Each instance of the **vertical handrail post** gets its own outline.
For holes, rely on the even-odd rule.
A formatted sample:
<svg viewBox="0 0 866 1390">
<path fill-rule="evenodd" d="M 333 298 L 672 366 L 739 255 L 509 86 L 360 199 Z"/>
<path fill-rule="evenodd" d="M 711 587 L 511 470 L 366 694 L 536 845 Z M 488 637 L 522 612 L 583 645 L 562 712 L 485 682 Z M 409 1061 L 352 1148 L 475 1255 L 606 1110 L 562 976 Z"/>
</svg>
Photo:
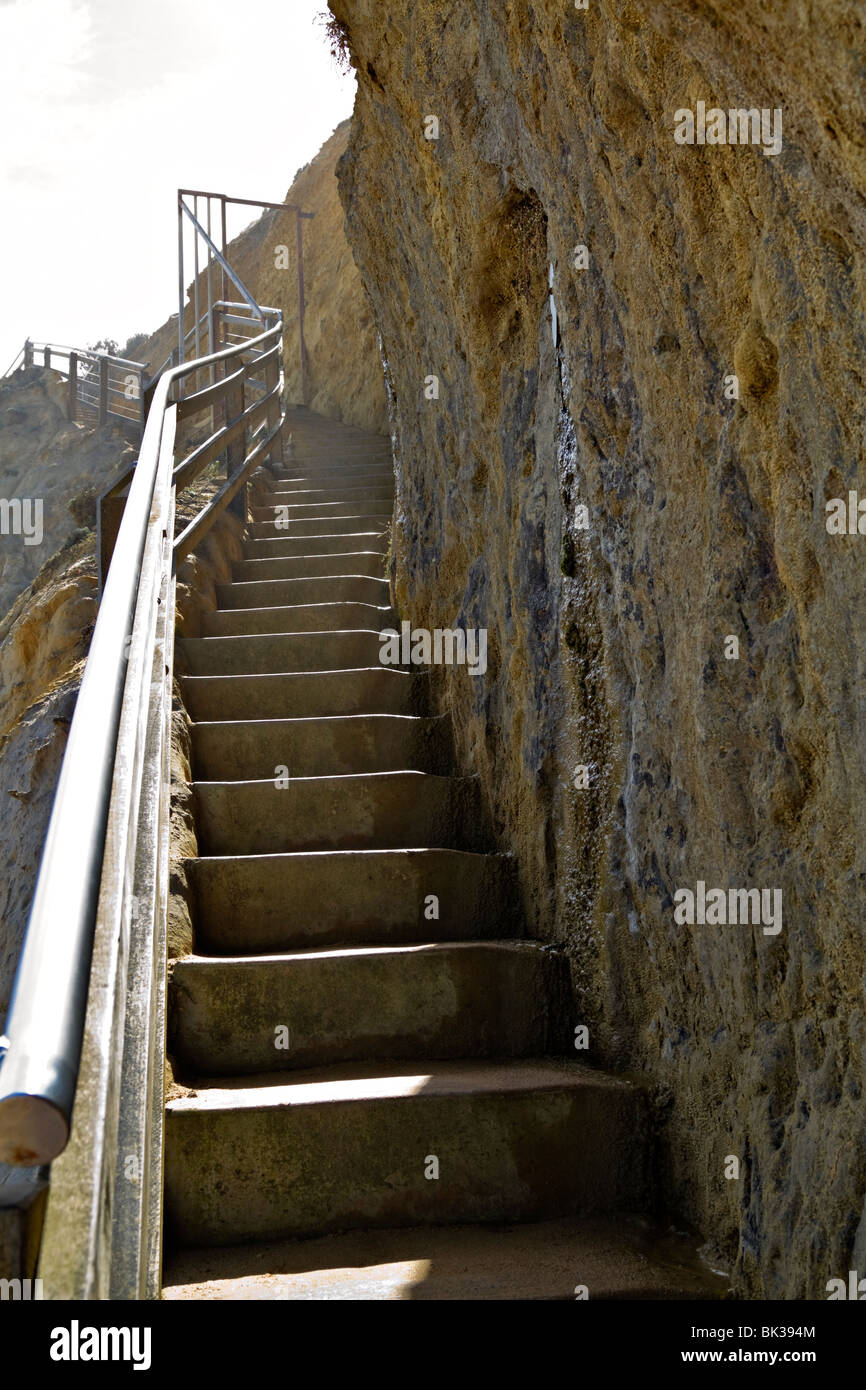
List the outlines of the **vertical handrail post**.
<svg viewBox="0 0 866 1390">
<path fill-rule="evenodd" d="M 103 355 L 99 357 L 99 411 L 98 418 L 100 426 L 107 422 L 108 408 L 108 396 L 109 362 L 107 356 Z"/>
<path fill-rule="evenodd" d="M 224 311 L 220 304 L 215 304 L 213 313 L 214 351 L 219 353 L 226 346 L 224 328 L 222 317 Z M 223 427 L 226 423 L 228 418 L 224 393 L 214 402 L 213 412 L 213 432 Z M 227 374 L 222 363 L 214 363 L 214 381 L 219 381 Z"/>
<path fill-rule="evenodd" d="M 78 356 L 76 352 L 70 350 L 69 359 L 68 396 L 68 418 L 71 422 L 75 422 L 77 418 L 78 380 Z"/>
<path fill-rule="evenodd" d="M 33 366 L 34 354 L 32 341 L 26 338 L 24 346 L 24 364 L 25 368 L 29 368 Z"/>
<path fill-rule="evenodd" d="M 46 344 L 44 351 L 44 364 L 45 368 L 51 368 L 51 346 Z"/>
<path fill-rule="evenodd" d="M 282 352 L 277 359 L 270 358 L 265 365 L 265 386 L 268 393 L 280 383 L 282 364 Z M 281 403 L 278 395 L 268 404 L 267 423 L 269 432 L 279 424 L 281 413 Z M 278 432 L 275 437 L 268 457 L 272 463 L 282 467 L 284 460 L 282 440 L 282 433 Z M 279 320 L 275 317 L 269 315 L 265 323 L 268 328 L 274 327 Z"/>
<path fill-rule="evenodd" d="M 244 376 L 237 381 L 231 384 L 224 394 L 226 418 L 225 422 L 226 426 L 230 425 L 244 412 L 245 404 Z M 226 450 L 226 468 L 227 480 L 231 479 L 243 468 L 246 456 L 245 430 L 241 436 L 228 443 Z M 229 504 L 229 509 L 246 522 L 246 499 L 247 489 L 245 484 Z"/>
<path fill-rule="evenodd" d="M 222 243 L 221 250 L 224 259 L 227 254 L 227 229 L 226 206 L 226 195 L 221 195 L 221 239 Z M 227 279 L 224 265 L 221 267 L 221 300 L 225 301 L 227 297 Z"/>
<path fill-rule="evenodd" d="M 213 317 L 214 309 L 212 274 L 213 255 L 209 244 L 207 250 L 207 289 L 208 311 L 208 354 L 212 356 L 215 350 L 214 343 L 214 321 Z M 212 200 L 209 194 L 207 200 L 207 215 L 206 222 L 209 240 L 212 232 L 211 217 Z M 209 384 L 213 385 L 215 381 L 215 368 L 212 364 L 209 374 Z M 212 430 L 215 413 L 212 406 L 211 412 Z"/>
<path fill-rule="evenodd" d="M 195 355 L 197 361 L 201 356 L 199 276 L 199 239 L 197 226 L 193 225 L 194 274 L 193 285 L 194 333 Z M 198 221 L 198 196 L 194 196 L 193 211 L 196 222 Z M 199 372 L 194 372 L 193 377 L 193 391 L 199 387 Z"/>
</svg>

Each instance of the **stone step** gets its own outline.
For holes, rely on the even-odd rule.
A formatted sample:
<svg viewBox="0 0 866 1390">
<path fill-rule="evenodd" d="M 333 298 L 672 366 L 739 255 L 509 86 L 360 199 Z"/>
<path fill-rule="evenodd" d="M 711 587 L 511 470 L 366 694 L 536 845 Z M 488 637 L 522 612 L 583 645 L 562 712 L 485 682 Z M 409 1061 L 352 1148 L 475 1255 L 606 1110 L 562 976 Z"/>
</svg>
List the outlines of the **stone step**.
<svg viewBox="0 0 866 1390">
<path fill-rule="evenodd" d="M 347 435 L 342 428 L 331 431 L 318 429 L 314 432 L 302 433 L 289 426 L 283 433 L 287 454 L 307 454 L 317 461 L 333 458 L 348 458 L 360 453 L 365 454 L 372 453 L 391 457 L 391 441 L 387 436 Z"/>
<path fill-rule="evenodd" d="M 324 448 L 303 447 L 297 444 L 289 450 L 284 450 L 284 464 L 286 468 L 308 467 L 320 471 L 347 471 L 368 466 L 393 468 L 393 455 L 389 447 L 359 447 L 355 448 L 340 446 L 338 441 L 331 446 Z"/>
<path fill-rule="evenodd" d="M 250 510 L 254 524 L 272 524 L 279 530 L 291 532 L 297 522 L 306 521 L 312 518 L 321 519 L 328 523 L 335 519 L 390 516 L 391 508 L 391 498 L 374 495 L 346 499 L 337 501 L 290 504 L 289 502 L 270 501 L 266 504 L 253 506 Z"/>
<path fill-rule="evenodd" d="M 308 471 L 312 473 L 329 472 L 341 474 L 369 470 L 394 472 L 395 462 L 391 449 L 343 450 L 331 448 L 317 451 L 297 448 L 290 451 L 284 449 L 284 461 L 282 470 L 272 470 L 273 477 L 285 472 L 296 472 Z"/>
<path fill-rule="evenodd" d="M 693 1241 L 631 1215 L 619 1214 L 614 1218 L 572 1218 L 516 1224 L 434 1226 L 355 1231 L 312 1239 L 181 1250 L 166 1257 L 162 1298 L 167 1300 L 238 1301 L 575 1301 L 578 1286 L 586 1288 L 590 1303 L 609 1301 L 705 1301 L 725 1298 L 730 1281 L 703 1266 Z"/>
<path fill-rule="evenodd" d="M 446 774 L 453 766 L 450 719 L 440 717 L 434 719 L 384 714 L 362 714 L 348 716 L 195 723 L 192 734 L 194 776 L 199 780 L 216 781 L 274 779 L 276 767 L 287 767 L 289 778 L 409 770 Z"/>
<path fill-rule="evenodd" d="M 347 602 L 371 604 L 377 607 L 388 607 L 390 603 L 388 580 L 369 576 L 322 576 L 313 578 L 302 577 L 294 579 L 225 584 L 216 584 L 217 601 L 221 609 L 261 608 L 302 605 L 317 605 L 329 602 Z"/>
<path fill-rule="evenodd" d="M 294 434 L 291 442 L 286 441 L 285 459 L 310 459 L 313 463 L 324 464 L 331 463 L 338 467 L 357 459 L 391 459 L 392 453 L 390 439 L 346 439 L 344 434 L 308 436 L 305 440 Z"/>
<path fill-rule="evenodd" d="M 319 555 L 294 554 L 289 550 L 290 542 L 272 543 L 282 548 L 288 552 L 280 555 L 279 549 L 273 559 L 266 555 L 236 562 L 231 569 L 235 582 L 256 582 L 267 579 L 278 579 L 349 576 L 369 576 L 379 578 L 383 576 L 385 565 L 384 542 L 378 551 L 374 545 L 380 538 L 362 536 L 349 538 L 355 547 L 360 543 L 367 548 Z M 316 538 L 315 545 L 321 544 L 321 538 Z"/>
<path fill-rule="evenodd" d="M 299 671 L 332 671 L 379 665 L 380 639 L 378 630 L 276 634 L 178 639 L 176 646 L 179 658 L 179 669 L 183 674 L 204 675 L 259 674 Z"/>
<path fill-rule="evenodd" d="M 301 490 L 339 494 L 343 497 L 380 495 L 391 499 L 395 491 L 395 479 L 392 469 L 355 471 L 350 474 L 338 473 L 322 473 L 315 475 L 299 472 L 279 474 L 266 497 L 279 501 L 282 495 L 295 493 Z"/>
<path fill-rule="evenodd" d="M 276 787 L 274 780 L 193 783 L 199 851 L 206 855 L 251 855 L 337 849 L 461 848 L 479 850 L 486 848 L 479 826 L 478 786 L 474 780 L 443 777 L 418 772 L 402 771 L 341 776 L 326 776 L 291 779 L 287 787 Z"/>
<path fill-rule="evenodd" d="M 265 500 L 268 504 L 292 506 L 296 505 L 331 504 L 339 502 L 347 502 L 352 499 L 365 500 L 372 496 L 382 497 L 390 503 L 393 499 L 394 488 L 392 483 L 388 488 L 377 482 L 373 485 L 360 483 L 348 483 L 318 486 L 311 484 L 287 482 L 271 491 Z"/>
<path fill-rule="evenodd" d="M 264 719 L 297 718 L 375 713 L 425 715 L 428 703 L 428 681 L 426 676 L 383 667 L 368 667 L 328 672 L 225 676 L 180 676 L 184 701 L 193 720 L 243 719 L 252 712 Z"/>
<path fill-rule="evenodd" d="M 424 848 L 403 850 L 373 850 L 210 857 L 188 860 L 186 866 L 194 900 L 196 949 L 203 953 L 235 955 L 345 944 L 416 944 L 429 941 L 434 920 L 436 934 L 446 940 L 487 939 L 521 934 L 515 862 L 509 856 Z"/>
<path fill-rule="evenodd" d="M 512 1061 L 508 1063 L 427 1061 L 404 1064 L 347 1064 L 305 1072 L 249 1078 L 219 1078 L 169 1102 L 166 1109 L 165 1195 L 168 1236 L 177 1244 L 200 1245 L 311 1235 L 361 1227 L 529 1220 L 639 1208 L 646 1196 L 647 1105 L 643 1093 L 630 1082 L 602 1074 L 576 1062 Z M 438 1162 L 438 1179 L 429 1178 L 432 1158 Z"/>
<path fill-rule="evenodd" d="M 204 637 L 239 636 L 251 634 L 306 634 L 345 631 L 393 628 L 395 616 L 390 606 L 382 607 L 364 602 L 334 602 L 255 608 L 244 607 L 205 611 L 201 617 L 201 632 Z"/>
<path fill-rule="evenodd" d="M 320 471 L 345 471 L 371 463 L 377 466 L 393 466 L 393 455 L 389 445 L 381 446 L 354 446 L 343 444 L 338 440 L 324 441 L 324 447 L 318 444 L 308 446 L 296 440 L 291 447 L 285 450 L 285 466 L 289 468 L 304 465 Z"/>
<path fill-rule="evenodd" d="M 376 534 L 384 533 L 391 519 L 390 509 L 382 512 L 380 507 L 378 513 L 359 514 L 355 513 L 337 516 L 306 516 L 300 519 L 294 517 L 286 524 L 280 526 L 274 521 L 253 521 L 250 528 L 253 539 L 263 539 L 287 535 L 311 537 L 323 535 L 357 535 L 369 532 Z"/>
<path fill-rule="evenodd" d="M 315 421 L 312 428 L 308 428 L 302 423 L 297 424 L 288 418 L 283 434 L 287 446 L 291 443 L 292 447 L 308 446 L 316 450 L 320 457 L 328 448 L 350 450 L 364 449 L 391 450 L 391 440 L 386 433 L 366 431 L 337 421 Z"/>
<path fill-rule="evenodd" d="M 248 539 L 243 542 L 244 556 L 248 559 L 300 558 L 315 561 L 332 556 L 336 557 L 348 554 L 367 555 L 373 552 L 380 556 L 380 567 L 384 573 L 384 555 L 387 545 L 387 533 L 363 531 L 358 533 L 342 535 L 314 537 L 271 537 L 260 539 Z M 333 573 L 344 573 L 341 569 Z"/>
<path fill-rule="evenodd" d="M 550 1019 L 560 1015 L 569 977 L 566 958 L 531 941 L 435 942 L 414 946 L 372 946 L 217 959 L 194 955 L 174 963 L 170 989 L 172 1052 L 188 1076 L 237 1075 L 368 1060 L 453 1059 L 527 1057 L 564 1049 L 567 1041 Z"/>
<path fill-rule="evenodd" d="M 370 451 L 346 455 L 343 461 L 332 452 L 324 455 L 315 456 L 312 451 L 295 452 L 285 456 L 284 467 L 274 475 L 279 479 L 286 475 L 293 476 L 303 475 L 317 477 L 323 476 L 346 477 L 367 473 L 376 473 L 394 477 L 395 469 L 394 459 L 390 452 Z"/>
</svg>

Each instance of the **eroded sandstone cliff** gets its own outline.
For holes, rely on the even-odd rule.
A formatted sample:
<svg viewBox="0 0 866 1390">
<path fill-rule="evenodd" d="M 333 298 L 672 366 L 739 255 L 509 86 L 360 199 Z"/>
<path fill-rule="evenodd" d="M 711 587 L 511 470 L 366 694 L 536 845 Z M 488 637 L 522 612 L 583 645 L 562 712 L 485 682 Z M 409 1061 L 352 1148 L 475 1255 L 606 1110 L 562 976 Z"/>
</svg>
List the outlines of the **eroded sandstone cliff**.
<svg viewBox="0 0 866 1390">
<path fill-rule="evenodd" d="M 490 659 L 485 676 L 449 667 L 438 672 L 440 700 L 453 710 L 465 765 L 480 774 L 502 846 L 516 853 L 530 929 L 569 948 L 575 987 L 575 1024 L 588 1023 L 593 1057 L 649 1076 L 657 1105 L 661 1193 L 732 1263 L 741 1295 L 825 1298 L 826 1280 L 865 1265 L 863 840 L 866 763 L 860 623 L 866 592 L 863 536 L 828 534 L 824 504 L 857 488 L 864 454 L 864 255 L 866 244 L 862 11 L 854 3 L 724 5 L 718 0 L 590 0 L 585 11 L 564 0 L 527 3 L 331 0 L 360 82 L 351 140 L 339 172 L 350 241 L 374 306 L 390 377 L 397 472 L 395 582 L 403 613 L 417 625 L 487 627 Z M 697 885 L 783 890 L 783 929 L 771 935 L 760 925 L 677 925 L 673 895 Z M 783 149 L 676 143 L 675 112 L 705 107 L 782 109 Z M 555 346 L 547 293 L 551 266 L 559 336 Z M 729 1155 L 740 1159 L 739 1178 L 724 1176 Z"/>
</svg>

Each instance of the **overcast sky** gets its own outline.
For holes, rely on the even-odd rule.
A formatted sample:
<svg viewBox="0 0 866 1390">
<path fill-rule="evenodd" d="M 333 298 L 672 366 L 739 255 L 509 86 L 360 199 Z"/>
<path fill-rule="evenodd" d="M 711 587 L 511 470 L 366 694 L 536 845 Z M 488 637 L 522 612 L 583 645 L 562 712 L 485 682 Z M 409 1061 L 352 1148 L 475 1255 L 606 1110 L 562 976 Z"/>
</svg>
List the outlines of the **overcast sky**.
<svg viewBox="0 0 866 1390">
<path fill-rule="evenodd" d="M 353 106 L 355 79 L 336 70 L 319 17 L 326 0 L 0 0 L 0 247 L 3 289 L 0 316 L 0 372 L 4 372 L 26 336 L 79 347 L 108 336 L 123 344 L 132 332 L 154 330 L 177 307 L 176 189 L 182 185 L 280 202 L 299 167 L 308 162 Z M 255 116 L 249 135 L 244 131 L 237 101 L 248 97 Z M 242 208 L 228 227 L 231 236 L 256 214 Z"/>
</svg>

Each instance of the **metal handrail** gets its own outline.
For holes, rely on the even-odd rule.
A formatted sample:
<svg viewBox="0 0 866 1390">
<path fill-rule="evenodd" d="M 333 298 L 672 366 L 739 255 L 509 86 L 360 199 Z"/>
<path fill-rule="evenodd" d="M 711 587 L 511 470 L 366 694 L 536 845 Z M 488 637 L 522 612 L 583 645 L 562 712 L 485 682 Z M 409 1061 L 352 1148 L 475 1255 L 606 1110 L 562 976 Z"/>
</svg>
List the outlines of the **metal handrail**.
<svg viewBox="0 0 866 1390">
<path fill-rule="evenodd" d="M 247 310 L 246 304 L 235 302 L 220 300 L 214 303 L 213 310 L 219 314 L 224 321 L 238 321 L 226 311 Z M 184 347 L 204 328 L 208 326 L 209 312 L 205 311 L 184 335 Z M 178 350 L 176 345 L 157 370 L 145 384 L 145 389 L 149 389 L 165 370 L 175 364 L 175 357 Z M 259 306 L 264 320 L 270 319 L 275 320 L 281 316 L 281 311 L 273 307 Z M 261 324 L 248 319 L 242 320 L 261 332 Z"/>
<path fill-rule="evenodd" d="M 82 1046 L 95 927 L 103 902 L 104 858 L 118 757 L 118 736 L 126 699 L 140 700 L 141 691 L 126 692 L 133 661 L 129 646 L 145 578 L 142 565 L 153 519 L 172 513 L 171 498 L 177 485 L 174 441 L 177 416 L 187 406 L 171 401 L 189 375 L 203 368 L 226 369 L 254 346 L 265 350 L 282 342 L 282 320 L 248 343 L 182 364 L 162 374 L 157 383 L 108 573 L 66 747 L 7 1021 L 6 1036 L 0 1040 L 0 1161 L 26 1167 L 53 1161 L 68 1142 Z M 172 570 L 240 490 L 272 445 L 281 458 L 279 441 L 285 418 L 279 403 L 283 372 L 275 362 L 270 371 L 273 398 L 255 405 L 254 410 L 268 409 L 270 433 L 232 470 L 230 443 L 243 410 L 243 382 L 230 372 L 219 384 L 225 397 L 227 423 L 219 433 L 229 452 L 230 479 L 170 549 Z M 152 652 L 135 652 L 136 669 L 154 657 Z M 152 571 L 146 578 L 147 592 L 155 591 Z"/>
<path fill-rule="evenodd" d="M 179 206 L 186 215 L 216 261 L 227 276 L 237 288 L 251 313 L 264 321 L 264 311 L 259 305 L 238 274 L 233 269 L 226 258 L 204 228 L 194 212 L 190 209 L 181 195 L 179 195 Z"/>
<path fill-rule="evenodd" d="M 231 281 L 239 290 L 249 311 L 264 321 L 265 312 L 229 263 L 227 257 L 226 209 L 228 205 L 256 206 L 266 210 L 294 213 L 296 218 L 298 308 L 297 313 L 299 360 L 302 403 L 308 403 L 307 358 L 304 334 L 305 300 L 303 261 L 303 222 L 314 218 L 317 214 L 303 211 L 300 205 L 234 198 L 222 193 L 193 189 L 179 189 L 177 206 L 178 228 L 178 361 L 184 361 L 186 341 L 183 328 L 185 318 L 184 233 L 184 217 L 193 225 L 194 277 L 192 285 L 195 355 L 200 357 L 200 328 L 203 321 L 208 323 L 210 353 L 214 352 L 212 267 L 216 264 L 222 279 L 221 297 L 225 300 L 227 281 Z M 222 248 L 218 246 L 212 231 L 212 204 L 215 200 L 218 206 Z M 207 318 L 199 314 L 200 278 L 207 293 L 208 310 Z M 206 265 L 201 278 L 199 272 L 199 243 L 201 239 L 207 251 Z M 200 199 L 204 200 L 206 208 L 206 228 L 198 217 Z M 192 198 L 192 207 L 186 202 L 187 198 Z"/>
</svg>

